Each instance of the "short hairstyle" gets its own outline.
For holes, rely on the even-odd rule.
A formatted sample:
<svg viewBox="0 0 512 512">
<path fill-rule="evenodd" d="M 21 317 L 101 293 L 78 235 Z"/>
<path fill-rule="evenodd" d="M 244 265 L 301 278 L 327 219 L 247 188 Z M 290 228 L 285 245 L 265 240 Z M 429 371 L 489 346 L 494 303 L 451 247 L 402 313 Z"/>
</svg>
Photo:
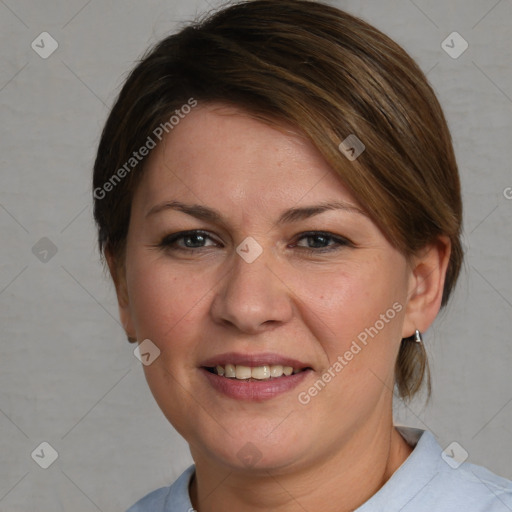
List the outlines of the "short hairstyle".
<svg viewBox="0 0 512 512">
<path fill-rule="evenodd" d="M 132 162 L 133 154 L 146 144 L 160 125 L 170 132 L 170 117 L 192 101 L 208 103 L 217 102 L 232 104 L 264 120 L 293 124 L 312 142 L 394 247 L 408 257 L 444 235 L 451 240 L 451 251 L 442 298 L 442 307 L 446 304 L 458 277 L 463 258 L 461 242 L 462 208 L 458 170 L 448 126 L 436 96 L 420 68 L 400 46 L 371 25 L 334 7 L 307 0 L 255 0 L 236 3 L 186 27 L 161 41 L 149 50 L 128 76 L 105 124 L 94 165 L 94 215 L 97 226 L 100 251 L 111 255 L 122 265 L 133 194 L 143 174 L 145 159 Z M 396 363 L 395 380 L 400 397 L 409 400 L 426 380 L 430 397 L 430 374 L 424 345 L 403 339 Z M 340 149 L 340 143 L 353 134 L 366 146 L 357 159 L 349 159 Z"/>
</svg>

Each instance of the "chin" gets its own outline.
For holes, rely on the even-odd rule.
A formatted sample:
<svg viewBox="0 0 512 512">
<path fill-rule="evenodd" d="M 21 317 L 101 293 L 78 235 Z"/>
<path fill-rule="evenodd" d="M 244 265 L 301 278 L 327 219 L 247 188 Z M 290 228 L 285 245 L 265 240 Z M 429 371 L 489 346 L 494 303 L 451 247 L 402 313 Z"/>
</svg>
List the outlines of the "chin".
<svg viewBox="0 0 512 512">
<path fill-rule="evenodd" d="M 223 426 L 226 430 L 217 424 L 214 426 L 210 424 L 202 431 L 194 432 L 195 440 L 187 439 L 190 445 L 197 448 L 191 450 L 194 457 L 198 456 L 202 458 L 206 456 L 231 471 L 256 473 L 261 472 L 267 474 L 268 471 L 281 471 L 291 466 L 298 464 L 300 459 L 304 459 L 304 453 L 308 450 L 308 446 L 302 446 L 304 440 L 314 438 L 306 429 L 297 427 L 292 431 L 289 423 L 286 427 L 278 424 L 283 420 L 281 418 L 273 422 L 273 427 L 269 428 L 269 421 L 254 422 L 245 420 L 224 422 Z"/>
</svg>

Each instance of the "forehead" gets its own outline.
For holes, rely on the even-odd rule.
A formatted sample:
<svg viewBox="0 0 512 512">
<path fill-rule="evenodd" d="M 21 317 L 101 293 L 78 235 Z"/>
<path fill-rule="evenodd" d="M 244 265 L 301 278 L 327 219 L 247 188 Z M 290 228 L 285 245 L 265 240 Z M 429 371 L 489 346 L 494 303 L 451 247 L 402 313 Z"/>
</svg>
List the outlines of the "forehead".
<svg viewBox="0 0 512 512">
<path fill-rule="evenodd" d="M 342 199 L 357 205 L 356 201 L 343 184 L 340 178 L 310 141 L 300 131 L 289 125 L 265 122 L 237 108 L 214 104 L 198 106 L 182 119 L 153 151 L 148 160 L 145 173 L 137 192 L 138 200 L 148 207 L 156 202 L 169 199 L 170 194 L 176 199 L 186 197 L 197 203 L 209 203 L 216 202 L 218 207 L 227 207 L 242 203 L 248 207 L 265 203 L 269 208 L 274 204 L 292 204 L 330 199 Z"/>
</svg>

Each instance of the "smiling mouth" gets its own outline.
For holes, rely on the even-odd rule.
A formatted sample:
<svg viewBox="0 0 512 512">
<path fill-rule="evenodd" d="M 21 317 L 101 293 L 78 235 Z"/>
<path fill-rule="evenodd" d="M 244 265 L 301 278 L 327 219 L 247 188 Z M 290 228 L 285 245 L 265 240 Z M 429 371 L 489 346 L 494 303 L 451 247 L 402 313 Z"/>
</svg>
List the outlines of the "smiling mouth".
<svg viewBox="0 0 512 512">
<path fill-rule="evenodd" d="M 290 376 L 290 375 L 300 373 L 311 368 L 307 367 L 303 368 L 294 368 L 290 366 L 276 365 L 264 365 L 252 367 L 242 365 L 227 364 L 223 365 L 217 365 L 213 367 L 204 367 L 209 372 L 224 378 L 251 382 L 252 381 L 263 381 Z"/>
</svg>

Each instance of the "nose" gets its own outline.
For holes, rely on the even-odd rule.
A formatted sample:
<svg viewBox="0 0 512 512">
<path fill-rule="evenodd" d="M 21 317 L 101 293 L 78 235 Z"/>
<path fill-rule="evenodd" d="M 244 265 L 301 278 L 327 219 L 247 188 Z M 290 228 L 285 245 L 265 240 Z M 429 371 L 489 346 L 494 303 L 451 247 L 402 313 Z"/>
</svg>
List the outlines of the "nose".
<svg viewBox="0 0 512 512">
<path fill-rule="evenodd" d="M 291 296 L 291 291 L 276 270 L 277 265 L 272 265 L 271 251 L 266 250 L 254 261 L 250 264 L 237 254 L 234 255 L 232 266 L 221 282 L 220 287 L 211 304 L 211 314 L 215 323 L 235 327 L 240 331 L 250 334 L 254 334 L 274 328 L 287 322 L 291 319 L 293 312 Z"/>
</svg>

